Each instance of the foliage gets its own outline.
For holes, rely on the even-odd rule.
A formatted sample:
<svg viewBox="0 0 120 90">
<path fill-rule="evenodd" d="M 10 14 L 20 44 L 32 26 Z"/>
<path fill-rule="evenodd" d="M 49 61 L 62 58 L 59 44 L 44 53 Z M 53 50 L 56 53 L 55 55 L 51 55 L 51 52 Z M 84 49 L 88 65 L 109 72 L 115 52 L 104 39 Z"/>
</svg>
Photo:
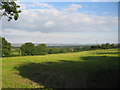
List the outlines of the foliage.
<svg viewBox="0 0 120 90">
<path fill-rule="evenodd" d="M 8 18 L 8 22 L 9 21 L 12 19 L 17 20 L 19 16 L 19 13 L 22 11 L 17 9 L 21 7 L 14 2 L 0 2 L 0 17 L 5 16 L 9 17 Z"/>
<path fill-rule="evenodd" d="M 48 48 L 48 53 L 51 54 L 63 53 L 72 52 L 71 48 Z"/>
<path fill-rule="evenodd" d="M 11 52 L 11 47 L 12 47 L 10 43 L 8 42 L 7 41 L 5 38 L 1 37 L 0 39 L 2 39 L 0 41 L 3 43 L 0 43 L 0 49 L 3 49 L 1 50 L 0 51 L 1 52 L 2 50 L 2 56 L 10 56 Z M 3 48 L 1 48 L 1 47 L 2 47 Z"/>
<path fill-rule="evenodd" d="M 46 44 L 40 44 L 36 46 L 34 45 L 35 50 L 34 50 L 32 55 L 39 55 L 54 54 L 61 53 L 74 52 L 78 52 L 91 50 L 102 49 L 107 49 L 118 48 L 118 45 L 117 44 L 113 44 L 105 43 L 107 44 L 95 45 L 89 46 L 91 45 L 86 46 L 72 47 L 73 46 L 69 47 L 47 47 Z M 17 48 L 16 51 L 12 51 L 15 52 L 11 54 L 13 55 L 11 56 L 17 56 L 18 54 L 21 55 L 25 56 L 23 55 L 29 55 L 24 53 L 23 53 L 25 49 L 26 48 L 23 48 L 24 50 Z M 19 54 L 20 52 L 23 54 Z M 15 53 L 15 55 L 13 54 Z"/>
<path fill-rule="evenodd" d="M 118 48 L 116 44 L 112 44 L 107 43 L 105 44 L 97 45 L 93 45 L 92 44 L 91 49 L 109 49 L 114 48 Z"/>
<path fill-rule="evenodd" d="M 24 55 L 35 55 L 35 47 L 33 43 L 29 42 L 27 43 L 26 43 L 22 45 L 21 44 L 20 50 L 21 48 L 21 54 Z"/>
<path fill-rule="evenodd" d="M 74 53 L 75 52 L 82 50 L 81 47 L 75 47 L 74 49 Z"/>
<path fill-rule="evenodd" d="M 36 54 L 39 55 L 43 55 L 48 54 L 48 52 L 46 44 L 40 44 L 36 46 Z"/>
<path fill-rule="evenodd" d="M 3 56 L 18 56 L 23 55 L 21 56 L 32 55 L 39 55 L 54 54 L 61 53 L 74 52 L 78 52 L 91 50 L 100 49 L 106 49 L 117 48 L 119 47 L 119 43 L 118 45 L 116 44 L 110 44 L 108 43 L 99 45 L 95 45 L 89 46 L 91 45 L 86 46 L 72 47 L 58 47 L 60 48 L 56 47 L 54 47 L 50 48 L 52 47 L 47 47 L 47 45 L 45 44 L 40 44 L 36 46 L 32 43 L 30 42 L 28 42 L 22 45 L 21 45 L 20 49 L 19 47 L 16 48 L 14 47 L 13 46 L 11 51 L 11 44 L 6 41 L 4 37 L 3 39 L 1 36 L 0 40 L 1 38 L 0 42 L 1 40 L 0 45 L 0 55 Z M 3 53 L 1 53 L 2 51 L 3 48 Z"/>
<path fill-rule="evenodd" d="M 0 58 L 2 55 L 2 37 L 0 37 Z"/>
<path fill-rule="evenodd" d="M 48 53 L 47 47 L 46 44 L 40 44 L 36 46 L 32 43 L 31 42 L 27 42 L 29 43 L 26 43 L 22 45 L 21 45 L 20 49 L 21 51 L 21 55 L 25 56 L 26 55 L 44 55 Z"/>
<path fill-rule="evenodd" d="M 111 47 L 114 48 L 117 46 L 115 44 L 111 44 Z"/>
</svg>

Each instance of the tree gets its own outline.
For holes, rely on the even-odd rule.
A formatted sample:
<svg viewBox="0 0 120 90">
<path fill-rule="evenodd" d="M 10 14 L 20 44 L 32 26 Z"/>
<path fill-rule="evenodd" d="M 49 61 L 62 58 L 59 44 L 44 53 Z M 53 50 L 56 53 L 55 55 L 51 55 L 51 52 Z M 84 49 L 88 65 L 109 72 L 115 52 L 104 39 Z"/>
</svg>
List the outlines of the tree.
<svg viewBox="0 0 120 90">
<path fill-rule="evenodd" d="M 19 13 L 22 11 L 17 9 L 21 7 L 14 2 L 0 2 L 0 18 L 3 16 L 7 16 L 8 17 L 8 21 L 9 21 L 14 18 L 14 20 L 17 20 L 19 16 Z"/>
<path fill-rule="evenodd" d="M 93 45 L 92 44 L 91 49 L 100 49 L 102 47 L 99 45 Z"/>
<path fill-rule="evenodd" d="M 80 51 L 81 49 L 81 47 L 75 47 L 74 49 L 75 53 L 76 51 Z"/>
<path fill-rule="evenodd" d="M 101 47 L 102 49 L 106 49 L 106 45 L 104 44 L 102 44 Z"/>
<path fill-rule="evenodd" d="M 102 44 L 101 48 L 104 49 L 108 49 L 112 47 L 109 43 L 105 43 L 107 44 Z"/>
<path fill-rule="evenodd" d="M 2 55 L 2 37 L 0 37 L 0 58 Z"/>
<path fill-rule="evenodd" d="M 96 49 L 96 47 L 97 46 L 93 45 L 92 44 L 91 49 Z"/>
<path fill-rule="evenodd" d="M 48 50 L 46 44 L 40 44 L 36 46 L 36 54 L 39 55 L 43 55 L 48 54 Z"/>
<path fill-rule="evenodd" d="M 106 47 L 107 49 L 111 48 L 111 45 L 108 43 L 106 43 Z"/>
<path fill-rule="evenodd" d="M 26 43 L 22 45 L 21 44 L 20 50 L 21 48 L 21 53 L 23 56 L 26 55 L 35 55 L 35 45 L 33 43 L 29 42 L 27 43 Z"/>
<path fill-rule="evenodd" d="M 111 43 L 111 47 L 114 48 L 117 46 L 113 43 L 112 45 Z"/>
<path fill-rule="evenodd" d="M 2 41 L 1 42 L 3 43 L 0 43 L 0 49 L 1 49 L 3 50 L 0 50 L 1 53 L 2 51 L 2 56 L 10 56 L 11 52 L 11 48 L 12 48 L 11 44 L 8 42 L 7 41 L 5 38 L 1 37 L 0 38 Z M 2 47 L 3 48 L 1 48 L 1 47 Z"/>
<path fill-rule="evenodd" d="M 48 48 L 48 52 L 49 54 L 53 54 L 56 53 L 55 50 L 55 48 Z"/>
</svg>

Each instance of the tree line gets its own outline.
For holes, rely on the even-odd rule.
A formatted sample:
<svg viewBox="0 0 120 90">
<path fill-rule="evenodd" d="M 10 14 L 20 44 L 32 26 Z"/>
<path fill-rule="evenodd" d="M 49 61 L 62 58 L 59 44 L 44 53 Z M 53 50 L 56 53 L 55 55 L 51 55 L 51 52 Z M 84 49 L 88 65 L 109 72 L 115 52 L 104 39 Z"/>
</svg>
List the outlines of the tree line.
<svg viewBox="0 0 120 90">
<path fill-rule="evenodd" d="M 63 48 L 59 47 L 60 48 L 56 47 L 58 48 L 51 47 L 47 47 L 47 45 L 45 44 L 40 44 L 36 45 L 30 42 L 27 42 L 20 46 L 20 48 L 14 48 L 16 51 L 20 53 L 21 54 L 17 56 L 24 56 L 39 55 L 54 54 L 60 53 L 75 52 L 90 50 L 101 49 L 108 49 L 115 48 L 119 48 L 119 43 L 118 45 L 116 44 L 110 44 L 108 43 L 99 45 L 95 45 L 89 46 L 91 45 L 86 46 L 72 47 L 61 47 Z M 0 38 L 0 56 L 14 56 L 16 55 L 11 55 L 12 51 L 11 49 L 13 48 L 12 46 L 5 38 L 1 37 Z"/>
<path fill-rule="evenodd" d="M 32 43 L 31 42 L 27 42 L 29 43 L 26 43 L 22 45 L 21 45 L 20 49 L 21 53 L 21 55 L 25 56 L 28 55 L 43 55 L 48 54 L 48 52 L 46 44 L 40 44 L 36 46 Z"/>
</svg>

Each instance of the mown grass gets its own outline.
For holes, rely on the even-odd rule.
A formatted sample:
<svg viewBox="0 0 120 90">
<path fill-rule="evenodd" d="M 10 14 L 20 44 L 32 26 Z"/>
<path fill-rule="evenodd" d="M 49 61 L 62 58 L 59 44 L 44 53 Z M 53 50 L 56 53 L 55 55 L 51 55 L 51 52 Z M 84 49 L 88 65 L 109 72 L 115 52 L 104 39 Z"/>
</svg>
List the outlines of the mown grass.
<svg viewBox="0 0 120 90">
<path fill-rule="evenodd" d="M 11 55 L 19 55 L 20 57 L 20 53 L 18 52 L 12 52 Z"/>
<path fill-rule="evenodd" d="M 116 49 L 109 49 L 105 50 L 98 50 L 88 51 L 69 53 L 56 54 L 37 56 L 32 56 L 12 57 L 7 57 L 2 59 L 2 82 L 3 88 L 50 88 L 107 88 L 120 87 L 118 86 L 119 82 L 118 80 L 119 74 L 119 61 L 120 57 L 118 55 L 118 50 Z"/>
</svg>

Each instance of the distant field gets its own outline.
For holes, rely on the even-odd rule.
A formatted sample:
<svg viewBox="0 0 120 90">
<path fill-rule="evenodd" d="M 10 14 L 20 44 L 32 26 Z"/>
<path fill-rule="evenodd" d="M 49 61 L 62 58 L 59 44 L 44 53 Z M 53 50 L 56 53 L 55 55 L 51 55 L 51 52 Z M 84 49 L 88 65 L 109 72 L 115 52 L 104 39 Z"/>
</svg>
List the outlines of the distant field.
<svg viewBox="0 0 120 90">
<path fill-rule="evenodd" d="M 37 56 L 29 56 L 11 57 L 3 58 L 2 61 L 2 82 L 3 88 L 50 88 L 95 88 L 118 87 L 118 72 L 119 68 L 118 66 L 120 57 L 118 57 L 118 50 L 116 49 L 109 49 L 105 50 L 95 50 L 91 51 L 75 52 L 70 53 L 54 54 L 45 55 Z"/>
<path fill-rule="evenodd" d="M 11 56 L 14 55 L 15 55 L 18 56 L 16 55 L 20 56 L 20 53 L 18 52 L 13 52 L 12 51 Z"/>
</svg>

